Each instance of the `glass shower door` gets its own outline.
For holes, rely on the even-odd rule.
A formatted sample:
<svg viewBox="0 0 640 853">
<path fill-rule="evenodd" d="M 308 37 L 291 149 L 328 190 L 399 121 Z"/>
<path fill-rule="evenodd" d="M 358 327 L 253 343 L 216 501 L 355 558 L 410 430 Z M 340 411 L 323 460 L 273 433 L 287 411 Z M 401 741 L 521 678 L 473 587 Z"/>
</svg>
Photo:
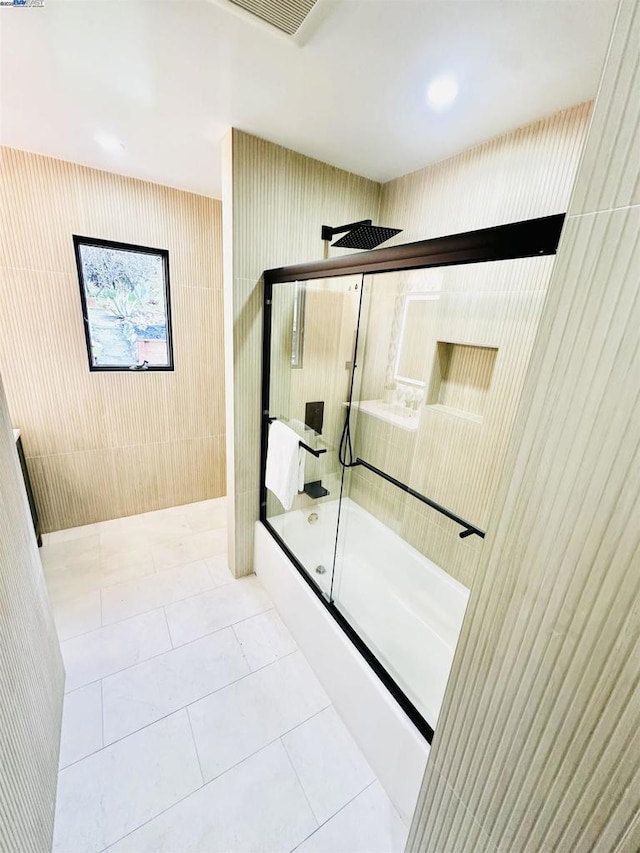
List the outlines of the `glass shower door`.
<svg viewBox="0 0 640 853">
<path fill-rule="evenodd" d="M 327 599 L 330 595 L 338 524 L 342 476 L 338 452 L 351 381 L 351 370 L 362 282 L 362 275 L 274 284 L 272 293 L 269 392 L 269 434 L 267 454 L 267 471 L 276 446 L 276 431 L 295 442 L 282 426 L 296 434 L 300 448 L 298 482 L 284 495 L 275 478 L 266 481 L 266 518 L 271 528 Z"/>
<path fill-rule="evenodd" d="M 332 601 L 430 726 L 435 728 L 480 551 L 495 489 L 533 344 L 554 257 L 546 256 L 370 275 L 365 277 L 364 292 L 368 307 L 359 331 L 358 382 L 352 405 L 351 438 L 354 467 L 346 469 L 332 592 Z"/>
</svg>

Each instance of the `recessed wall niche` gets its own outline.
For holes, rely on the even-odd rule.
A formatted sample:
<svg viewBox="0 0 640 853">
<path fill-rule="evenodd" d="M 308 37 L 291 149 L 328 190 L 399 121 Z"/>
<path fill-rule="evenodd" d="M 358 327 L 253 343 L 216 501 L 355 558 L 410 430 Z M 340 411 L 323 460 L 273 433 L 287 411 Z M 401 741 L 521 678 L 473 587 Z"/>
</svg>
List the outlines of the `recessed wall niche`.
<svg viewBox="0 0 640 853">
<path fill-rule="evenodd" d="M 498 348 L 438 341 L 427 399 L 427 404 L 430 408 L 478 422 L 482 422 L 493 374 Z"/>
</svg>

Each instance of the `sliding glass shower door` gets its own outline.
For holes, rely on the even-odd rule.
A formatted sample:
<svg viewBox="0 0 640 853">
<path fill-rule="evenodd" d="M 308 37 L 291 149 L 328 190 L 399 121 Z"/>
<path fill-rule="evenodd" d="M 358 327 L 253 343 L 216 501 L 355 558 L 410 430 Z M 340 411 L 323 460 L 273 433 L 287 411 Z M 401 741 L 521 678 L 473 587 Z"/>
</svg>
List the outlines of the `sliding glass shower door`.
<svg viewBox="0 0 640 853">
<path fill-rule="evenodd" d="M 530 355 L 553 259 L 534 257 L 364 276 L 367 311 L 360 324 L 357 393 L 351 402 L 353 466 L 346 471 L 338 534 L 332 600 L 432 728 L 436 724 L 479 557 L 500 470 Z"/>
<path fill-rule="evenodd" d="M 273 270 L 266 289 L 263 401 L 263 467 L 261 519 L 428 740 L 438 718 L 522 388 L 553 263 L 562 218 L 552 217 L 403 247 L 349 257 L 337 278 L 316 278 L 322 264 L 309 264 L 310 280 L 296 282 L 293 270 Z M 353 266 L 376 271 L 347 274 Z M 338 268 L 340 258 L 326 263 Z"/>
<path fill-rule="evenodd" d="M 329 598 L 331 590 L 342 478 L 338 452 L 352 380 L 352 363 L 362 285 L 362 275 L 277 284 L 273 286 L 271 301 L 271 318 L 268 429 L 270 446 L 267 453 L 274 453 L 274 443 L 287 434 L 282 425 L 298 436 L 299 458 L 299 478 L 295 487 L 284 493 L 267 478 L 265 517 L 287 548 L 304 568 L 312 582 Z M 269 461 L 272 466 L 277 464 L 272 457 Z"/>
</svg>

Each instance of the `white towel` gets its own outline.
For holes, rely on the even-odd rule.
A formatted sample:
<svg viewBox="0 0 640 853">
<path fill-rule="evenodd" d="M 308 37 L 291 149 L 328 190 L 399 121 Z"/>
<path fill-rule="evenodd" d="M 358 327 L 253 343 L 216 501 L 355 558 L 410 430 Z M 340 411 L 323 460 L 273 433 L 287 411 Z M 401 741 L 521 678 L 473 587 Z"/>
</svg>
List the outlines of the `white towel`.
<svg viewBox="0 0 640 853">
<path fill-rule="evenodd" d="M 267 488 L 275 495 L 286 511 L 291 508 L 296 493 L 304 489 L 304 457 L 305 451 L 299 446 L 300 436 L 288 426 L 279 420 L 274 420 L 269 428 L 265 482 Z"/>
</svg>

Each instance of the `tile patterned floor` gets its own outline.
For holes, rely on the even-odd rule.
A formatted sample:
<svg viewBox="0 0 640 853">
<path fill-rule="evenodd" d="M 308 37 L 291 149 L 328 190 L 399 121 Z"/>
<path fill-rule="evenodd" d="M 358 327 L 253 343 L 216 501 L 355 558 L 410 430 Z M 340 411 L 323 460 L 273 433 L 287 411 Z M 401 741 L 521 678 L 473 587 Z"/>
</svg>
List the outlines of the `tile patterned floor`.
<svg viewBox="0 0 640 853">
<path fill-rule="evenodd" d="M 401 853 L 406 840 L 406 829 L 255 576 L 235 581 L 226 566 L 225 499 L 218 499 L 46 535 L 41 553 L 67 672 L 54 845 L 54 853 L 159 853 L 232 853 L 305 851 L 319 853 Z"/>
</svg>

